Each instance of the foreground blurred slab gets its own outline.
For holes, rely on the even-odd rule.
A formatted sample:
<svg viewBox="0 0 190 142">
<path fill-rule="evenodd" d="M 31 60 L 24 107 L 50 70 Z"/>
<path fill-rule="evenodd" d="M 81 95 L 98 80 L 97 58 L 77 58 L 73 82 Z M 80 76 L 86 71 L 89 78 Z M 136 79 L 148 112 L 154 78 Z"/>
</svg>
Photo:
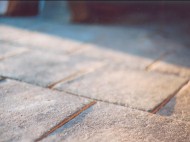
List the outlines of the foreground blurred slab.
<svg viewBox="0 0 190 142">
<path fill-rule="evenodd" d="M 150 111 L 153 109 L 168 97 L 177 91 L 186 81 L 186 79 L 170 75 L 166 75 L 157 73 L 154 73 L 129 69 L 125 67 L 119 66 L 107 66 L 96 71 L 68 82 L 58 84 L 55 88 L 59 90 L 63 90 L 81 96 L 89 97 L 95 99 L 126 106 L 143 110 Z"/>
<path fill-rule="evenodd" d="M 110 141 L 111 142 L 151 142 L 149 141 L 156 142 L 161 142 L 159 141 L 167 142 L 171 142 L 176 141 L 181 142 L 185 142 L 189 141 L 190 137 L 190 125 L 183 122 L 165 118 L 144 112 L 139 111 L 115 105 L 102 103 L 98 103 L 93 106 L 68 123 L 53 133 L 43 140 L 45 142 L 51 141 L 58 142 L 64 141 L 69 142 L 90 142 L 95 142 L 99 141 L 104 142 Z"/>
<path fill-rule="evenodd" d="M 0 133 L 1 141 L 31 141 L 42 135 L 45 132 L 76 111 L 89 102 L 89 100 L 77 97 L 71 96 L 65 93 L 61 93 L 44 89 L 23 83 L 11 80 L 5 80 L 0 82 L 0 117 L 1 121 L 0 122 Z"/>
<path fill-rule="evenodd" d="M 6 58 L 10 57 L 24 53 L 28 51 L 26 48 L 19 46 L 12 45 L 3 43 L 4 42 L 0 42 L 0 60 L 6 59 Z"/>
</svg>

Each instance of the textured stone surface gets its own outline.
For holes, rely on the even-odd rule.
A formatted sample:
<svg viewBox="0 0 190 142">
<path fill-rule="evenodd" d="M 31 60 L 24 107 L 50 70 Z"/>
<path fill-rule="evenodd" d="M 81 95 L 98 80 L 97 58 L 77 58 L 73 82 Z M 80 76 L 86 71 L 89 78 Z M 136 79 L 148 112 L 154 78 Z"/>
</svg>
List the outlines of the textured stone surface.
<svg viewBox="0 0 190 142">
<path fill-rule="evenodd" d="M 164 116 L 166 116 L 177 119 L 185 121 L 190 122 L 190 81 L 186 86 L 185 85 L 176 96 L 170 100 L 170 102 L 166 104 L 167 105 L 163 107 L 157 114 Z"/>
<path fill-rule="evenodd" d="M 81 49 L 74 53 L 76 54 L 80 54 L 86 56 L 88 56 L 95 59 L 99 60 L 103 60 L 109 64 L 115 65 L 122 64 L 122 65 L 130 68 L 143 69 L 144 69 L 153 62 L 153 60 L 149 58 L 141 57 L 143 56 L 138 56 L 136 55 L 123 52 L 116 51 L 111 49 L 99 48 L 101 47 L 91 44 L 85 44 L 82 49 Z"/>
<path fill-rule="evenodd" d="M 85 104 L 89 103 L 89 100 L 77 97 L 71 96 L 67 94 L 48 90 L 22 83 L 11 80 L 5 80 L 0 82 L 0 123 L 0 133 L 1 141 L 23 141 L 23 142 L 27 141 L 31 141 L 35 139 L 67 117 L 79 109 Z"/>
<path fill-rule="evenodd" d="M 100 33 L 100 34 L 96 39 L 91 42 L 92 43 L 96 45 L 100 48 L 111 49 L 118 52 L 121 52 L 129 54 L 146 58 L 154 60 L 158 58 L 166 53 L 171 51 L 173 49 L 168 45 L 171 43 L 164 43 L 166 42 L 163 38 L 159 38 L 151 36 L 152 31 L 150 29 L 134 27 L 133 28 L 129 27 L 113 28 L 115 27 L 107 27 L 104 31 Z"/>
<path fill-rule="evenodd" d="M 2 60 L 8 57 L 15 56 L 13 55 L 18 55 L 22 53 L 24 53 L 28 51 L 26 48 L 23 48 L 19 46 L 18 48 L 18 46 L 14 46 L 9 44 L 7 44 L 0 42 L 0 60 Z"/>
<path fill-rule="evenodd" d="M 155 107 L 170 95 L 174 93 L 186 80 L 182 78 L 170 75 L 166 75 L 157 73 L 152 73 L 143 71 L 131 70 L 121 66 L 106 66 L 106 67 L 92 73 L 90 73 L 75 80 L 69 82 L 63 83 L 58 84 L 55 88 L 60 90 L 64 90 L 78 95 L 83 96 L 119 104 L 148 111 L 153 109 Z"/>
<path fill-rule="evenodd" d="M 180 48 L 182 49 L 178 49 L 175 53 L 167 55 L 167 56 L 162 59 L 151 66 L 151 70 L 155 71 L 159 71 L 167 73 L 174 74 L 181 76 L 190 78 L 190 49 L 186 48 Z"/>
<path fill-rule="evenodd" d="M 70 52 L 74 50 L 79 46 L 83 43 L 82 42 L 73 40 L 71 39 L 64 38 L 49 34 L 42 33 L 38 32 L 30 32 L 28 36 L 24 36 L 15 41 L 17 42 L 16 43 L 34 48 L 42 49 L 40 50 L 55 52 L 57 51 L 57 53 L 60 52 L 65 53 Z"/>
<path fill-rule="evenodd" d="M 4 76 L 32 83 L 46 87 L 56 82 L 64 79 L 69 77 L 70 76 L 75 76 L 72 74 L 76 74 L 80 75 L 80 72 L 84 73 L 90 71 L 99 67 L 103 65 L 103 63 L 101 63 L 92 59 L 82 56 L 68 56 L 60 54 L 52 54 L 44 52 L 36 51 L 32 51 L 34 52 L 29 52 L 23 55 L 7 59 L 0 62 L 0 74 Z"/>
<path fill-rule="evenodd" d="M 1 25 L 0 28 L 0 33 L 1 31 L 2 35 L 0 35 L 0 40 L 5 41 L 9 43 L 25 46 L 27 48 L 32 49 L 36 49 L 46 51 L 54 52 L 58 53 L 61 52 L 62 54 L 73 51 L 76 48 L 82 44 L 82 42 L 73 40 L 71 39 L 64 38 L 57 36 L 49 34 L 39 32 L 35 31 L 30 31 L 26 29 L 21 29 L 17 27 L 13 27 L 5 25 Z"/>
<path fill-rule="evenodd" d="M 175 141 L 180 142 L 185 142 L 189 141 L 190 137 L 190 125 L 182 122 L 169 119 L 144 112 L 139 111 L 119 106 L 109 104 L 99 103 L 93 106 L 68 123 L 53 133 L 43 140 L 45 142 L 50 141 L 59 142 L 63 141 L 70 142 L 82 142 L 86 141 L 95 142 L 99 141 L 104 142 L 110 141 L 111 142 L 161 142 L 159 141 L 166 142 L 171 142 Z"/>
</svg>

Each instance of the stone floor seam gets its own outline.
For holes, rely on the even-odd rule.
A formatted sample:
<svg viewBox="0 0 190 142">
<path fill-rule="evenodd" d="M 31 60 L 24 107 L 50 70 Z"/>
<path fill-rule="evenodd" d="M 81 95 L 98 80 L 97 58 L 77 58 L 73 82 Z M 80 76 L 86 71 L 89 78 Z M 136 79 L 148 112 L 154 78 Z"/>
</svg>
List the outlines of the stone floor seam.
<svg viewBox="0 0 190 142">
<path fill-rule="evenodd" d="M 154 114 L 155 114 L 167 104 L 175 95 L 177 95 L 180 90 L 181 90 L 188 84 L 189 80 L 188 80 L 182 84 L 181 87 L 178 88 L 174 93 L 169 96 L 161 103 L 157 106 L 151 111 L 150 112 Z"/>
<path fill-rule="evenodd" d="M 80 109 L 78 110 L 74 113 L 69 116 L 60 122 L 55 126 L 53 127 L 48 131 L 35 140 L 35 142 L 41 141 L 43 139 L 47 137 L 47 136 L 55 131 L 70 121 L 75 118 L 83 112 L 92 106 L 96 104 L 96 101 L 93 101 L 89 103 L 90 104 L 85 105 Z"/>
</svg>

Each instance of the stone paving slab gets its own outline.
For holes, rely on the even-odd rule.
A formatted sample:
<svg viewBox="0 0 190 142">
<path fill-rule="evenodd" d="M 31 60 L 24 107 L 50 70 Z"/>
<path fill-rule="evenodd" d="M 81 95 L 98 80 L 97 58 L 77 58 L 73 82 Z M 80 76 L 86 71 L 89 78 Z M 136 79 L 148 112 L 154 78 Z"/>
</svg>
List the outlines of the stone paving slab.
<svg viewBox="0 0 190 142">
<path fill-rule="evenodd" d="M 52 52 L 59 53 L 61 53 L 60 52 L 64 54 L 68 52 L 70 52 L 78 48 L 76 47 L 79 46 L 83 43 L 82 42 L 73 40 L 71 39 L 64 38 L 57 36 L 49 34 L 32 31 L 32 32 L 25 29 L 20 29 L 16 27 L 6 26 L 8 25 L 4 26 L 1 25 L 0 28 L 0 33 L 1 31 L 2 35 L 0 35 L 0 40 L 5 42 L 19 45 L 24 46 L 27 48 L 32 49 L 40 50 L 44 51 L 44 52 L 48 50 Z"/>
<path fill-rule="evenodd" d="M 150 70 L 155 71 L 159 71 L 161 72 L 173 74 L 181 76 L 190 78 L 190 49 L 186 48 L 180 48 L 182 49 L 178 49 L 175 53 L 171 54 L 168 55 L 151 66 Z"/>
<path fill-rule="evenodd" d="M 184 121 L 190 122 L 190 82 L 185 86 L 184 86 L 182 90 L 173 98 L 171 99 L 169 103 L 165 104 L 167 105 L 163 107 L 157 114 L 164 116 L 167 116 L 172 118 L 177 119 Z"/>
<path fill-rule="evenodd" d="M 0 62 L 0 75 L 7 77 L 12 78 L 45 87 L 47 87 L 58 81 L 60 81 L 66 79 L 70 77 L 74 77 L 93 70 L 102 66 L 103 64 L 102 62 L 91 59 L 87 57 L 81 56 L 70 56 L 59 54 L 52 54 L 44 52 L 37 51 L 33 51 L 25 54 L 7 59 Z"/>
<path fill-rule="evenodd" d="M 171 75 L 166 75 L 157 73 L 153 73 L 144 71 L 134 70 L 121 66 L 106 66 L 98 70 L 68 82 L 64 83 L 57 84 L 56 89 L 65 91 L 76 94 L 80 96 L 83 96 L 112 103 L 117 103 L 115 104 L 123 105 L 147 111 L 151 111 L 153 109 L 168 97 L 177 91 L 186 81 L 186 79 L 178 77 Z"/>
<path fill-rule="evenodd" d="M 74 24 L 70 24 L 72 23 L 67 24 L 52 22 L 39 18 L 14 18 L 10 17 L 12 18 L 6 18 L 0 19 L 0 23 L 1 25 L 5 25 L 13 28 L 20 29 L 20 30 L 24 29 L 30 32 L 37 32 L 37 31 L 44 34 L 48 34 L 54 36 L 62 37 L 63 38 L 81 42 L 88 41 L 91 39 L 95 39 L 94 38 L 97 34 L 97 33 L 101 32 L 104 27 L 100 26 L 92 25 L 86 25 L 80 24 L 81 25 Z"/>
<path fill-rule="evenodd" d="M 66 53 L 70 52 L 77 49 L 77 48 L 83 44 L 83 42 L 77 41 L 70 39 L 64 38 L 57 36 L 49 34 L 37 32 L 31 32 L 26 36 L 24 36 L 20 38 L 15 41 L 17 44 L 24 45 L 28 47 L 35 48 L 35 47 L 44 51 L 49 51 L 57 53 L 62 52 L 63 54 Z"/>
<path fill-rule="evenodd" d="M 65 25 L 48 22 L 43 21 L 39 19 L 27 19 L 29 18 L 23 19 L 25 18 L 11 19 L 7 18 L 5 19 L 0 21 L 0 32 L 2 33 L 0 36 L 0 40 L 3 41 L 14 43 L 26 46 L 29 48 L 35 49 L 39 49 L 46 51 L 48 49 L 47 48 L 52 52 L 60 53 L 59 52 L 67 53 L 77 49 L 80 48 L 83 43 L 92 40 L 101 32 L 102 28 L 102 27 L 96 26 L 74 25 Z"/>
<path fill-rule="evenodd" d="M 132 29 L 129 25 L 129 27 L 115 28 L 110 28 L 112 27 L 107 28 L 107 31 L 101 33 L 95 40 L 90 43 L 92 43 L 100 47 L 100 48 L 111 49 L 115 51 L 117 51 L 142 57 L 147 58 L 154 60 L 167 53 L 168 52 L 172 52 L 173 48 L 168 45 L 171 44 L 167 42 L 162 38 L 158 38 L 151 35 L 152 31 L 152 30 L 141 28 L 133 27 Z"/>
<path fill-rule="evenodd" d="M 5 80 L 0 82 L 0 123 L 0 133 L 1 141 L 12 141 L 16 142 L 17 141 L 21 141 L 25 142 L 28 141 L 32 141 L 43 134 L 43 133 L 47 131 L 52 127 L 56 125 L 61 121 L 82 107 L 89 102 L 89 100 L 73 96 L 67 94 L 40 88 L 28 84 L 15 81 L 11 80 Z"/>
<path fill-rule="evenodd" d="M 95 59 L 99 60 L 103 60 L 109 64 L 113 64 L 117 65 L 122 64 L 124 66 L 131 68 L 140 69 L 144 69 L 148 66 L 153 63 L 153 60 L 149 58 L 141 57 L 143 56 L 138 56 L 133 54 L 116 51 L 109 49 L 101 48 L 97 46 L 94 44 L 84 44 L 82 49 L 78 50 L 73 54 L 80 54 L 86 56 L 88 56 Z"/>
<path fill-rule="evenodd" d="M 0 34 L 1 32 L 0 36 L 0 40 L 9 41 L 15 41 L 21 37 L 28 35 L 28 31 L 24 29 L 20 29 L 15 27 L 7 26 L 9 25 L 0 24 Z"/>
<path fill-rule="evenodd" d="M 22 53 L 24 53 L 28 51 L 26 48 L 22 47 L 18 46 L 20 47 L 16 46 L 15 46 L 8 44 L 7 44 L 0 42 L 0 60 L 2 60 L 9 57 L 16 55 L 18 55 Z"/>
<path fill-rule="evenodd" d="M 98 103 L 93 106 L 65 125 L 53 133 L 43 140 L 45 142 L 51 141 L 58 142 L 64 141 L 67 142 L 87 142 L 85 141 L 95 142 L 99 141 L 104 142 L 110 141 L 111 142 L 161 142 L 159 141 L 166 142 L 188 142 L 190 138 L 190 125 L 183 122 L 165 118 L 144 112 L 123 107 L 110 104 L 102 103 Z"/>
</svg>

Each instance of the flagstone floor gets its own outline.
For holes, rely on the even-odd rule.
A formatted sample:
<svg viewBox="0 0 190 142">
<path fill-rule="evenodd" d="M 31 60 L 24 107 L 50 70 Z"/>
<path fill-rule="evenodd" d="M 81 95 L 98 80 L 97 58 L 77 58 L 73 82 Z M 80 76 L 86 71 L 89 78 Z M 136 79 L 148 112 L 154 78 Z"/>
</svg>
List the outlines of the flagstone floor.
<svg viewBox="0 0 190 142">
<path fill-rule="evenodd" d="M 188 24 L 181 24 L 165 25 L 157 23 L 138 25 L 91 25 L 60 23 L 42 20 L 38 18 L 0 18 L 0 141 L 45 141 L 54 141 L 58 142 L 65 141 L 81 142 L 88 141 L 106 141 L 115 142 L 120 141 L 139 142 L 156 141 L 173 142 L 188 142 L 190 138 L 190 45 L 189 39 L 190 29 Z"/>
</svg>

